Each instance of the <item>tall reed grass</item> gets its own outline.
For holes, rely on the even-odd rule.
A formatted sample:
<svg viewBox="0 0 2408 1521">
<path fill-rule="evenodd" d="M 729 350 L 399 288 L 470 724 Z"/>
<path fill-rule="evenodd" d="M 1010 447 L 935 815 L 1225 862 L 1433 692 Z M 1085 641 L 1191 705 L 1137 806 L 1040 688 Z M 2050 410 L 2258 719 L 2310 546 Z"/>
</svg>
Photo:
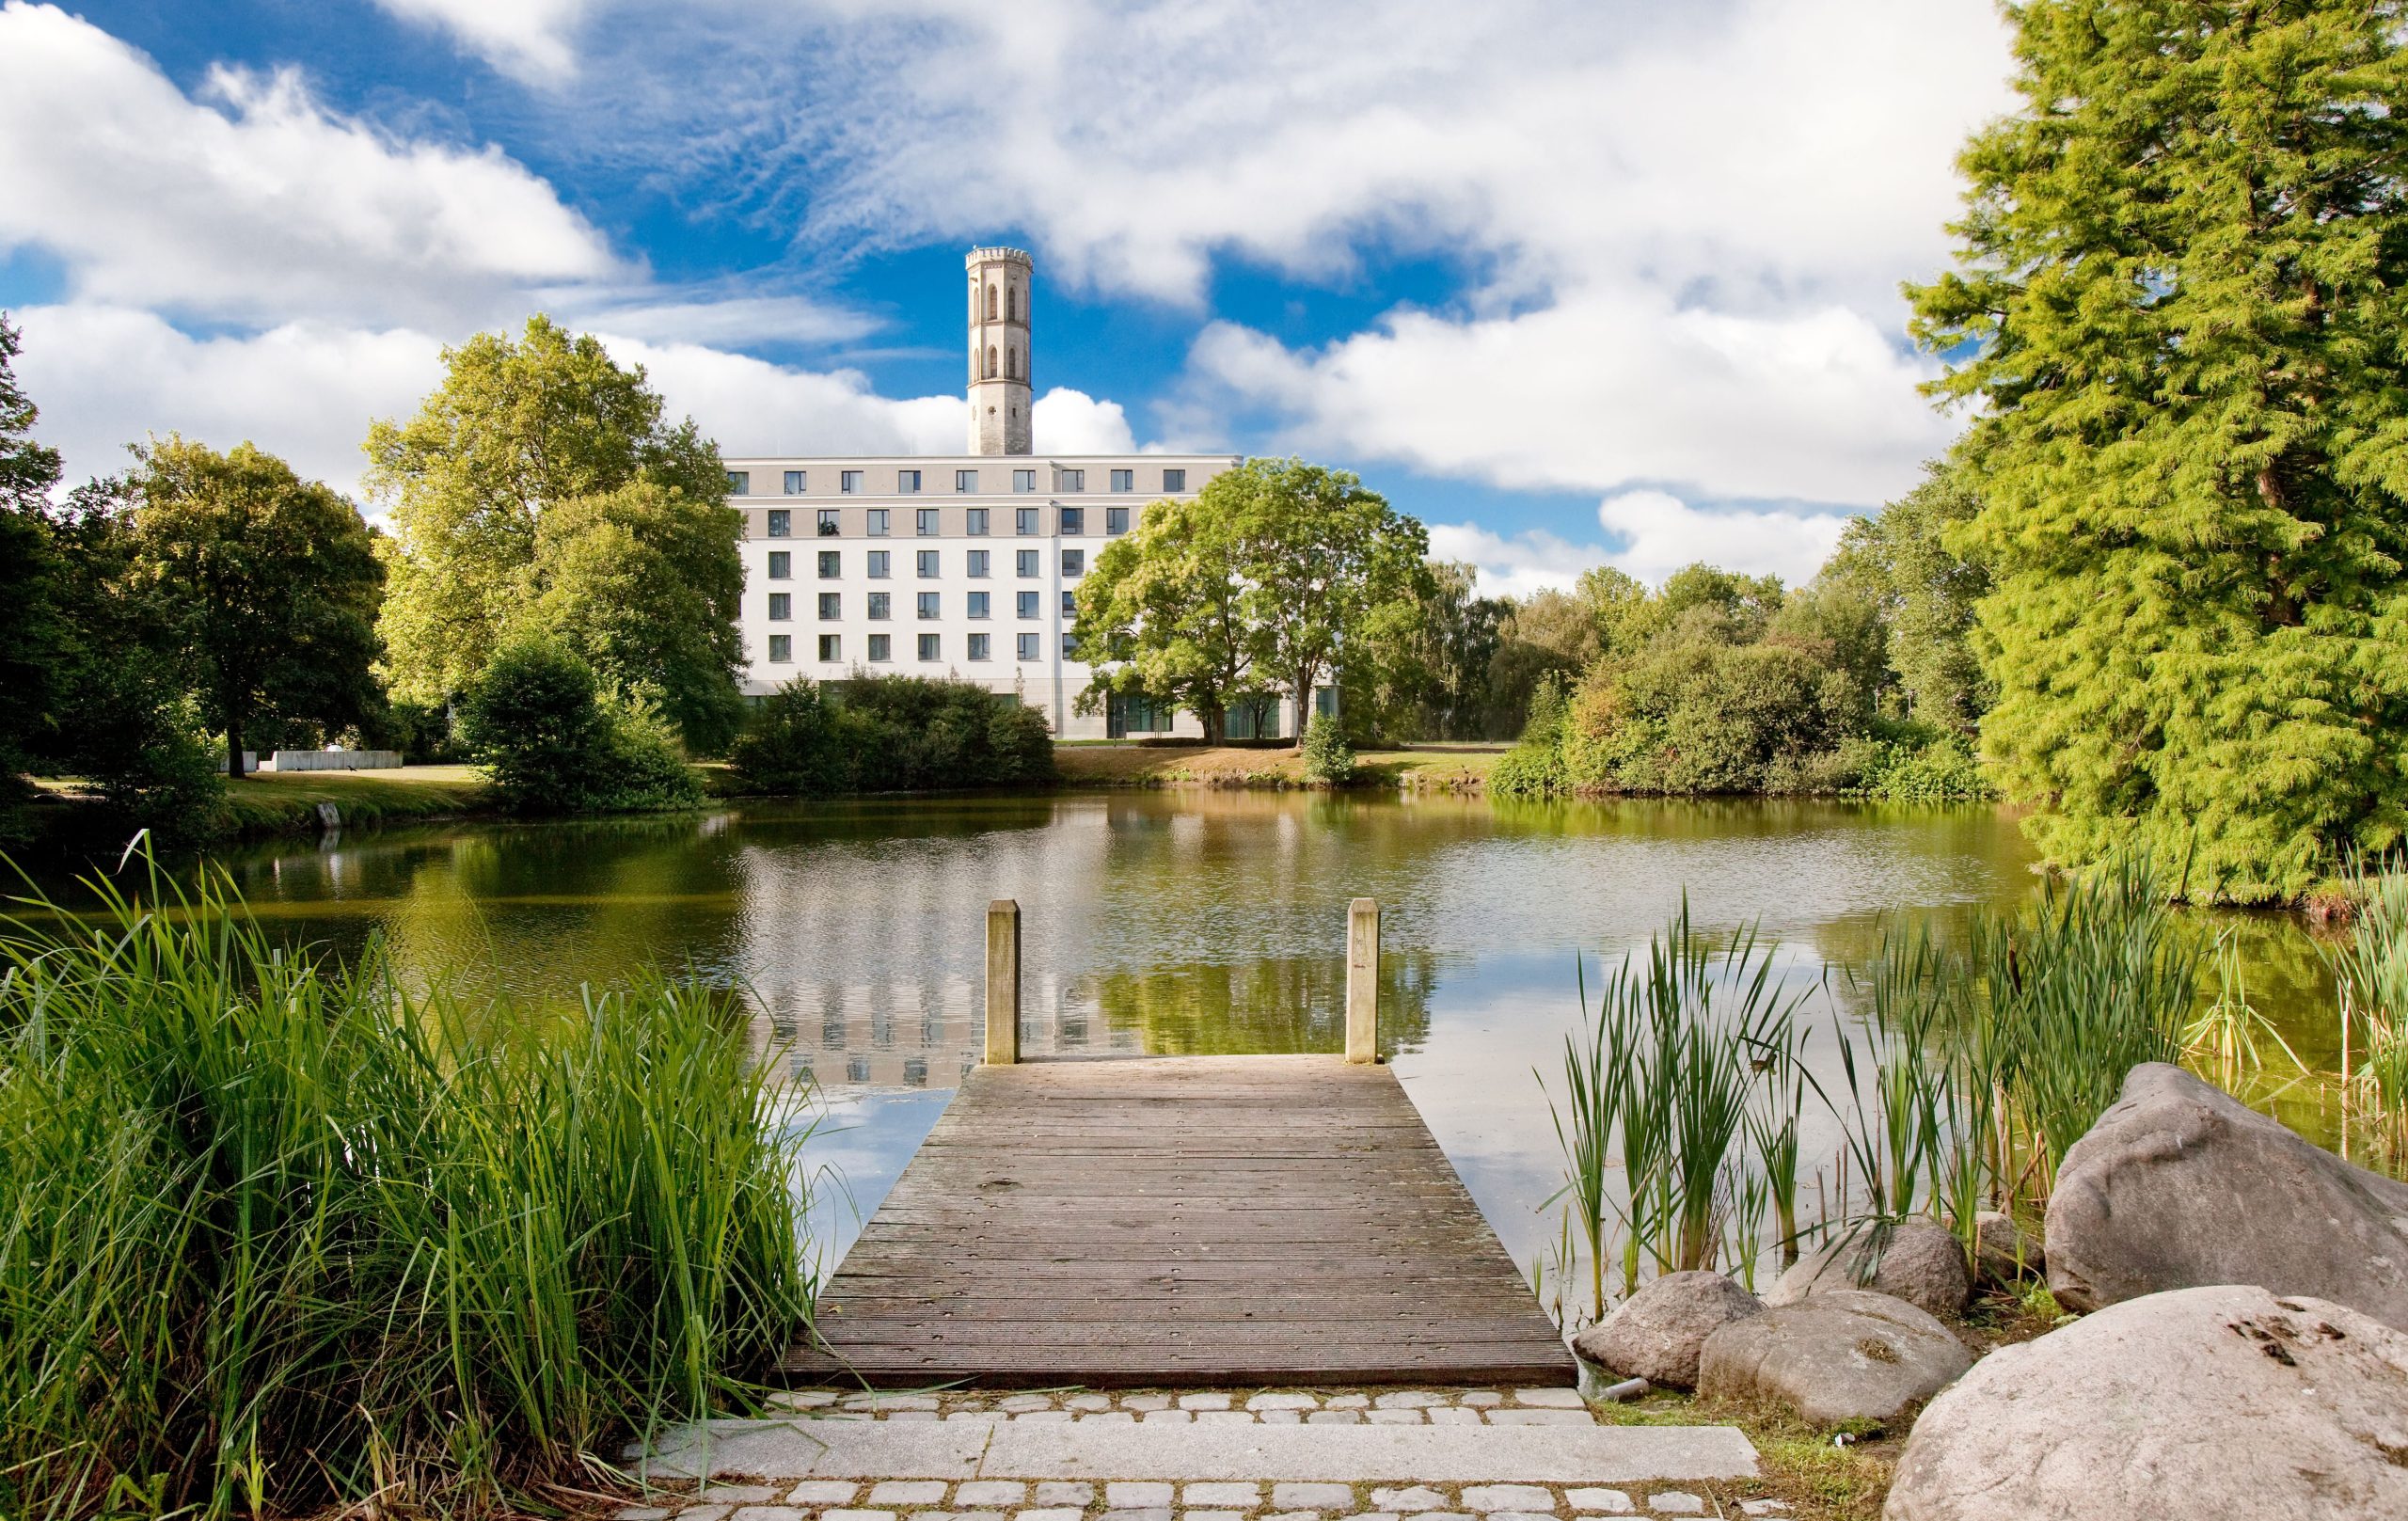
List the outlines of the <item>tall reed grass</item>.
<svg viewBox="0 0 2408 1521">
<path fill-rule="evenodd" d="M 2342 1052 L 2345 1138 L 2358 1137 L 2394 1168 L 2408 1161 L 2408 863 L 2382 863 L 2370 870 L 2361 862 L 2353 865 L 2349 885 L 2354 911 L 2348 932 L 2325 952 L 2337 985 Z"/>
<path fill-rule="evenodd" d="M 790 1168 L 800 1134 L 784 1127 L 726 994 L 657 978 L 544 1014 L 406 993 L 378 955 L 346 968 L 279 948 L 214 880 L 185 892 L 153 878 L 139 899 L 103 886 L 100 911 L 72 917 L 47 902 L 0 925 L 0 1515 L 55 1519 L 109 1513 L 210 1517 L 347 1507 L 472 1515 L 594 1487 L 627 1437 L 735 1400 L 809 1315 Z"/>
</svg>

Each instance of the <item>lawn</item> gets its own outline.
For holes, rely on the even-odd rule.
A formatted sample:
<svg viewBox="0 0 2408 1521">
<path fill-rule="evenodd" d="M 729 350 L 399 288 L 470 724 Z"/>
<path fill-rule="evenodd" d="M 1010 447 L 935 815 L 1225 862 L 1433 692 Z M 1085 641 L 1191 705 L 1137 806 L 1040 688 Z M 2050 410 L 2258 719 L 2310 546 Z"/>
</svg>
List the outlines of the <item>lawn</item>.
<svg viewBox="0 0 2408 1521">
<path fill-rule="evenodd" d="M 343 824 L 370 824 L 419 817 L 479 812 L 487 806 L 487 786 L 479 768 L 465 765 L 436 765 L 368 771 L 256 772 L 228 784 L 228 800 L 239 832 L 268 832 L 317 824 L 317 804 L 333 802 Z"/>
</svg>

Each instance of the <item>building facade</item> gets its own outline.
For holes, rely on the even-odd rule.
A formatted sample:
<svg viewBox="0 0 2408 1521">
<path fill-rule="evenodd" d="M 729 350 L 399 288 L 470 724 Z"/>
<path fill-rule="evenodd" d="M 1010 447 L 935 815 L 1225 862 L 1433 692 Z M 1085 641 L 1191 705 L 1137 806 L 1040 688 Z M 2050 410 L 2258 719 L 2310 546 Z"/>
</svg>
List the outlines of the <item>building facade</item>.
<svg viewBox="0 0 2408 1521">
<path fill-rule="evenodd" d="M 970 452 L 958 456 L 757 457 L 727 459 L 729 504 L 743 513 L 746 584 L 741 617 L 747 694 L 763 695 L 799 675 L 824 682 L 894 672 L 962 678 L 1020 698 L 1044 714 L 1058 738 L 1200 735 L 1196 720 L 1115 700 L 1092 714 L 1077 711 L 1093 673 L 1071 656 L 1075 591 L 1106 544 L 1135 528 L 1149 502 L 1193 498 L 1212 476 L 1241 462 L 1237 455 L 1038 456 L 1031 452 L 1033 260 L 1019 249 L 981 247 L 968 253 Z M 1292 736 L 1293 716 L 1281 709 L 1252 716 L 1241 726 Z"/>
</svg>

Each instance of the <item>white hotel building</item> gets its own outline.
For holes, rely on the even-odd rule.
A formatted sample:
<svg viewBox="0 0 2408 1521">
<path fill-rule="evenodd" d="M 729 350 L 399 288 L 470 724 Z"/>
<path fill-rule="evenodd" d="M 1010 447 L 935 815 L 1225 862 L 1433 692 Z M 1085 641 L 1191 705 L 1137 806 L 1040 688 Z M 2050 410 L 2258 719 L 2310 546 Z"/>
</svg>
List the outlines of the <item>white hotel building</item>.
<svg viewBox="0 0 2408 1521">
<path fill-rule="evenodd" d="M 1044 713 L 1058 738 L 1201 733 L 1196 719 L 1115 699 L 1095 715 L 1075 711 L 1091 672 L 1069 655 L 1076 587 L 1107 543 L 1134 527 L 1149 501 L 1193 498 L 1213 475 L 1241 462 L 1235 455 L 1035 456 L 1031 452 L 1031 256 L 1015 248 L 977 247 L 966 258 L 970 355 L 968 452 L 958 456 L 728 458 L 729 504 L 743 512 L 746 584 L 741 617 L 748 694 L 765 694 L 799 675 L 836 682 L 864 672 L 955 676 L 1014 693 Z M 1285 702 L 1275 714 L 1232 715 L 1232 738 L 1256 731 L 1294 734 Z"/>
</svg>

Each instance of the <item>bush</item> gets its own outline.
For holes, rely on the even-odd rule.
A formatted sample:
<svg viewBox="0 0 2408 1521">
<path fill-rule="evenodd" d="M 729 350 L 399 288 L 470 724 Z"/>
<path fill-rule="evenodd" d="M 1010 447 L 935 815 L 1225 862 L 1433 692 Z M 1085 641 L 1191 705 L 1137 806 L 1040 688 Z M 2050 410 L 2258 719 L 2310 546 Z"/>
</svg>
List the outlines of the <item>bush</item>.
<svg viewBox="0 0 2408 1521">
<path fill-rule="evenodd" d="M 147 653 L 132 652 L 87 666 L 72 703 L 72 742 L 67 763 L 97 789 L 111 826 L 124 834 L 145 828 L 163 845 L 185 846 L 206 843 L 223 833 L 230 824 L 225 780 L 219 769 L 224 749 L 203 736 L 193 701 L 177 693 L 163 669 Z"/>
<path fill-rule="evenodd" d="M 685 762 L 673 731 L 644 693 L 603 692 L 586 663 L 555 640 L 523 636 L 500 645 L 463 705 L 461 729 L 505 806 L 525 813 L 596 813 L 693 806 L 703 798 L 700 784 Z"/>
<path fill-rule="evenodd" d="M 1302 745 L 1305 780 L 1309 784 L 1342 786 L 1355 777 L 1356 758 L 1339 720 L 1326 714 L 1316 714 L 1307 723 Z"/>
<path fill-rule="evenodd" d="M 1489 795 L 1504 797 L 1545 797 L 1566 790 L 1567 783 L 1560 747 L 1569 702 L 1562 673 L 1549 671 L 1539 677 L 1533 689 L 1529 716 L 1517 743 L 1492 769 L 1485 784 Z"/>
<path fill-rule="evenodd" d="M 1909 739 L 1877 744 L 1850 790 L 1851 795 L 1891 801 L 1926 803 L 1984 800 L 1994 795 L 1978 763 L 1955 737 L 1944 737 L 1918 744 Z"/>
<path fill-rule="evenodd" d="M 376 959 L 348 968 L 290 953 L 216 886 L 136 903 L 104 886 L 98 914 L 47 906 L 0 938 L 0 1515 L 58 1517 L 91 1514 L 547 1513 L 651 1423 L 715 1414 L 781 1352 L 809 1315 L 792 1176 L 800 1136 L 784 1126 L 738 1007 L 721 990 L 662 980 L 596 994 L 566 1018 L 408 996 Z"/>
<path fill-rule="evenodd" d="M 775 692 L 730 752 L 730 766 L 746 792 L 824 797 L 859 793 L 965 789 L 1046 783 L 1054 776 L 1051 736 L 1042 715 L 1012 697 L 960 680 L 891 675 L 818 687 L 800 677 Z"/>
</svg>

